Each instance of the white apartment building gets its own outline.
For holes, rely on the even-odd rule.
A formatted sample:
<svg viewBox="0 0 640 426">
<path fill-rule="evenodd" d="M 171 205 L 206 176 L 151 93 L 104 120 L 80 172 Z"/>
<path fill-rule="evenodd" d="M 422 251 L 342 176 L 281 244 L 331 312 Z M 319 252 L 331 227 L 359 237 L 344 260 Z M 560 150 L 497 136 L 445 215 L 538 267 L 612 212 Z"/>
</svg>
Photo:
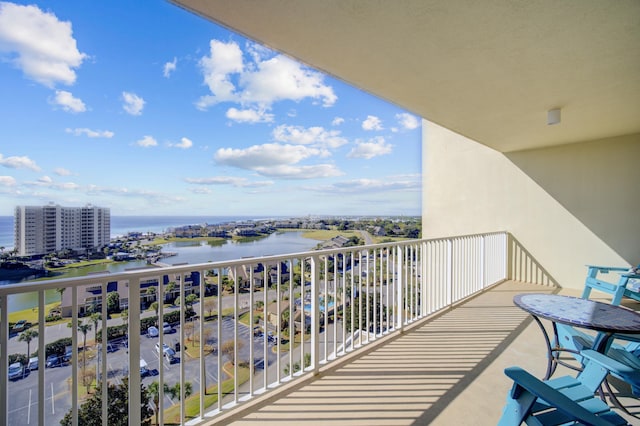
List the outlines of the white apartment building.
<svg viewBox="0 0 640 426">
<path fill-rule="evenodd" d="M 76 250 L 86 250 L 99 248 L 109 243 L 110 239 L 110 209 L 89 205 L 82 207 L 65 207 L 53 204 L 44 206 L 16 206 L 14 217 L 14 230 L 15 248 L 19 256 L 31 256 L 42 255 L 66 249 Z"/>
</svg>

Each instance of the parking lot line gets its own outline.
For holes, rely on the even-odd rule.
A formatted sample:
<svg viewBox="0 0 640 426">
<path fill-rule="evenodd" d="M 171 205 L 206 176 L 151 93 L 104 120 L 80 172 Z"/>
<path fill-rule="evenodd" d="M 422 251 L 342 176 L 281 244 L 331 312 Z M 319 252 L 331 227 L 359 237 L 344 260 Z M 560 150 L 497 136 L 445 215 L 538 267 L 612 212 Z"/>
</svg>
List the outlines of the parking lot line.
<svg viewBox="0 0 640 426">
<path fill-rule="evenodd" d="M 27 413 L 27 424 L 30 424 L 30 416 L 32 401 L 32 389 L 29 389 L 29 393 Z"/>
</svg>

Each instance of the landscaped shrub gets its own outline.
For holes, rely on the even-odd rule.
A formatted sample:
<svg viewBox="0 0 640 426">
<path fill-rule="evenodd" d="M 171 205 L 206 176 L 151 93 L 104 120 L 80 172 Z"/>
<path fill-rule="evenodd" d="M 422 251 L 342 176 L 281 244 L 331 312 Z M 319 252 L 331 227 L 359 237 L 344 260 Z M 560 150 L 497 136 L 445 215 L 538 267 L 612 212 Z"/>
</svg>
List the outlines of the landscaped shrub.
<svg viewBox="0 0 640 426">
<path fill-rule="evenodd" d="M 14 363 L 19 362 L 23 365 L 26 365 L 28 361 L 27 358 L 26 354 L 9 354 L 8 359 L 9 365 L 10 365 Z"/>
<path fill-rule="evenodd" d="M 66 347 L 72 345 L 72 337 L 66 337 L 58 340 L 54 342 L 49 343 L 45 345 L 45 356 L 53 355 L 62 356 L 65 354 Z M 30 356 L 33 357 L 39 356 L 37 350 L 32 352 Z"/>
</svg>

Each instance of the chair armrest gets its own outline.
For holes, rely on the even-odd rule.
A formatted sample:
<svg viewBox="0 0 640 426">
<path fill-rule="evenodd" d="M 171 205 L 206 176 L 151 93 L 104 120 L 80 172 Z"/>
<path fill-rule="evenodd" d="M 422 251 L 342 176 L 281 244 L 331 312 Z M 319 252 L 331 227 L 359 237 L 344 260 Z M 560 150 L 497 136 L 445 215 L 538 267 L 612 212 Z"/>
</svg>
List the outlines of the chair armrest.
<svg viewBox="0 0 640 426">
<path fill-rule="evenodd" d="M 597 426 L 612 426 L 610 423 L 598 417 L 571 399 L 519 367 L 510 367 L 505 369 L 505 374 L 514 381 L 515 385 L 513 391 L 513 397 L 517 398 L 519 392 L 518 387 L 522 388 L 537 397 L 541 399 L 573 419 L 589 424 Z"/>
<path fill-rule="evenodd" d="M 630 267 L 618 267 L 604 266 L 590 265 L 586 265 L 589 269 L 591 273 L 592 270 L 596 270 L 599 272 L 603 273 L 607 273 L 611 271 L 628 271 Z"/>
<path fill-rule="evenodd" d="M 602 354 L 590 349 L 581 351 L 581 355 L 589 360 L 597 363 L 612 373 L 625 376 L 632 376 L 640 374 L 639 370 L 630 366 L 615 360 L 608 356 Z"/>
</svg>

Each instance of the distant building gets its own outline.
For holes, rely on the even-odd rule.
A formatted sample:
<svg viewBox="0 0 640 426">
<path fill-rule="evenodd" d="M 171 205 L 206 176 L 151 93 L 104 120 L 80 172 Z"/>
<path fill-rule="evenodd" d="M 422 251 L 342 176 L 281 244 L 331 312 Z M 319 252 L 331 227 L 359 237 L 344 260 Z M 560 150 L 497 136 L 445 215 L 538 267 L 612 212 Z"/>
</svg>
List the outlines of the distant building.
<svg viewBox="0 0 640 426">
<path fill-rule="evenodd" d="M 50 204 L 45 206 L 16 206 L 14 216 L 14 236 L 15 246 L 18 256 L 33 256 L 44 255 L 67 249 L 75 251 L 85 251 L 97 249 L 110 243 L 110 209 L 88 205 L 84 207 L 63 207 L 58 205 Z"/>
</svg>

